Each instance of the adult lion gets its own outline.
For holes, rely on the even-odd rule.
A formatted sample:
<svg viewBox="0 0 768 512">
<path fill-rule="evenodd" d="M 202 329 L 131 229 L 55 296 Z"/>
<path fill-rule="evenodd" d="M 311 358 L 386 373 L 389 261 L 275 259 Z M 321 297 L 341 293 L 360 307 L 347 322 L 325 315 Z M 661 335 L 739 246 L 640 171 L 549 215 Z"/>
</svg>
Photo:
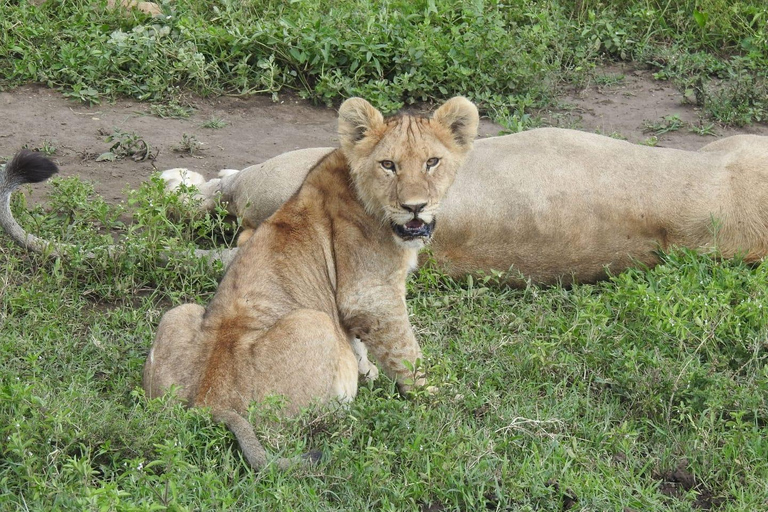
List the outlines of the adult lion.
<svg viewBox="0 0 768 512">
<path fill-rule="evenodd" d="M 659 261 L 657 252 L 675 246 L 704 251 L 716 251 L 725 258 L 740 254 L 750 262 L 765 257 L 768 247 L 768 136 L 738 135 L 718 140 L 697 151 L 647 147 L 584 132 L 557 128 L 544 128 L 511 135 L 478 140 L 441 209 L 441 228 L 430 245 L 434 259 L 453 277 L 493 270 L 507 271 L 511 284 L 592 282 L 637 264 L 654 265 Z M 233 215 L 241 216 L 246 227 L 256 227 L 296 190 L 306 172 L 330 148 L 315 148 L 288 152 L 220 180 L 213 180 L 201 186 L 204 208 L 211 208 L 219 194 Z"/>
<path fill-rule="evenodd" d="M 494 270 L 508 271 L 510 284 L 592 282 L 636 264 L 654 265 L 659 261 L 657 251 L 677 246 L 703 251 L 717 250 L 724 257 L 740 254 L 751 262 L 765 257 L 768 233 L 768 136 L 738 135 L 714 142 L 697 151 L 647 147 L 583 132 L 546 127 L 512 135 L 478 140 L 450 194 L 444 199 L 441 215 L 441 228 L 431 243 L 433 256 L 452 277 Z M 242 216 L 245 227 L 256 227 L 296 191 L 309 168 L 331 148 L 313 148 L 286 153 L 219 180 L 213 180 L 200 186 L 204 209 L 210 209 L 219 193 L 232 214 Z M 0 224 L 20 244 L 32 250 L 56 249 L 56 245 L 25 233 L 12 218 L 7 200 L 12 190 L 25 180 L 0 179 Z M 228 261 L 233 251 L 221 250 L 213 255 Z M 197 251 L 210 257 L 211 252 Z"/>
<path fill-rule="evenodd" d="M 173 387 L 189 406 L 211 407 L 214 418 L 225 423 L 235 434 L 249 464 L 258 470 L 269 460 L 245 415 L 249 403 L 277 394 L 287 399 L 287 415 L 316 402 L 352 399 L 356 394 L 359 367 L 355 349 L 366 347 L 403 391 L 425 382 L 418 368 L 421 351 L 410 326 L 405 300 L 405 276 L 416 263 L 417 252 L 432 235 L 440 203 L 472 145 L 479 121 L 476 106 L 459 96 L 443 104 L 431 118 L 404 116 L 386 119 L 366 101 L 355 97 L 344 102 L 339 109 L 340 148 L 322 158 L 309 172 L 297 192 L 253 233 L 231 262 L 208 308 L 187 303 L 164 314 L 144 368 L 143 385 L 149 397 L 158 397 Z M 294 461 L 282 459 L 276 463 L 283 468 Z M 363 349 L 359 360 L 367 363 Z"/>
</svg>

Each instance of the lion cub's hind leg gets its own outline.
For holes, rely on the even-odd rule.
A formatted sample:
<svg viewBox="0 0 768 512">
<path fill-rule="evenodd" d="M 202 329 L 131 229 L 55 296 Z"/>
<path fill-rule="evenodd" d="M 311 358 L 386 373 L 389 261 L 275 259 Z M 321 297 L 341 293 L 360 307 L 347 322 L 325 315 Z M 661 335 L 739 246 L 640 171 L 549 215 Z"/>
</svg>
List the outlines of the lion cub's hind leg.
<svg viewBox="0 0 768 512">
<path fill-rule="evenodd" d="M 251 342 L 245 344 L 242 356 L 235 364 L 242 365 L 238 372 L 254 389 L 248 390 L 240 388 L 240 392 L 254 400 L 260 400 L 267 394 L 283 395 L 292 406 L 289 413 L 318 401 L 324 403 L 334 399 L 345 401 L 351 400 L 357 392 L 358 361 L 347 339 L 326 313 L 309 309 L 299 309 L 286 314 L 267 331 Z M 232 383 L 238 387 L 249 384 Z"/>
<path fill-rule="evenodd" d="M 216 379 L 216 388 L 198 398 L 197 405 L 211 407 L 214 418 L 225 423 L 234 434 L 248 463 L 257 471 L 270 462 L 252 427 L 245 417 L 242 400 L 259 402 L 271 395 L 279 395 L 285 399 L 286 407 L 283 414 L 290 416 L 313 404 L 323 404 L 337 400 L 343 402 L 352 400 L 357 393 L 358 361 L 349 342 L 327 314 L 316 310 L 303 309 L 293 311 L 283 317 L 265 332 L 242 342 L 235 353 L 235 359 L 227 364 L 237 369 L 230 374 L 237 375 L 237 379 L 222 377 Z M 271 463 L 282 469 L 297 463 L 317 460 L 321 454 L 313 452 L 300 457 L 272 459 Z"/>
<path fill-rule="evenodd" d="M 201 345 L 197 342 L 205 309 L 198 304 L 185 304 L 170 310 L 162 317 L 155 340 L 145 363 L 143 377 L 143 386 L 147 396 L 153 398 L 161 396 L 173 386 L 176 386 L 178 397 L 190 406 L 198 387 L 206 355 Z"/>
</svg>

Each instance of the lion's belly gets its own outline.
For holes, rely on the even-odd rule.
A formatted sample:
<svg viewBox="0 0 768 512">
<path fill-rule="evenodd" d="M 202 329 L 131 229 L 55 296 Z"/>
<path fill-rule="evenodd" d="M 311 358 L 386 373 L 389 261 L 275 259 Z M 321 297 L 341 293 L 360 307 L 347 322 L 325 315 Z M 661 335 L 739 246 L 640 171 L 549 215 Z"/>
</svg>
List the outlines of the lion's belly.
<svg viewBox="0 0 768 512">
<path fill-rule="evenodd" d="M 445 223 L 435 237 L 432 251 L 437 261 L 452 276 L 459 277 L 464 274 L 488 273 L 491 269 L 509 273 L 509 279 L 514 284 L 523 285 L 529 280 L 535 283 L 547 284 L 581 282 L 593 282 L 606 277 L 607 272 L 616 273 L 636 264 L 652 265 L 658 262 L 657 251 L 669 246 L 669 230 L 660 223 L 645 218 L 616 216 L 610 219 L 593 211 L 593 215 L 573 216 L 530 214 L 515 216 L 503 224 Z"/>
</svg>

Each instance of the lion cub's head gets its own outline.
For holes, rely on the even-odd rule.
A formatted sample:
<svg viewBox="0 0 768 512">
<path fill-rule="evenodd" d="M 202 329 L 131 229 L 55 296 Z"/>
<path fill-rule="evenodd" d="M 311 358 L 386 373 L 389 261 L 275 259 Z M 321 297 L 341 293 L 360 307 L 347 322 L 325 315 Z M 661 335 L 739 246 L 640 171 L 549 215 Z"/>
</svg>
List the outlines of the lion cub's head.
<svg viewBox="0 0 768 512">
<path fill-rule="evenodd" d="M 404 115 L 384 119 L 381 113 L 361 98 L 350 98 L 341 105 L 339 112 L 339 131 L 341 147 L 350 165 L 356 191 L 368 211 L 390 225 L 398 240 L 410 247 L 420 247 L 432 234 L 435 224 L 435 215 L 442 199 L 469 151 L 476 136 L 479 119 L 477 108 L 464 97 L 455 97 L 445 103 L 429 118 Z"/>
</svg>

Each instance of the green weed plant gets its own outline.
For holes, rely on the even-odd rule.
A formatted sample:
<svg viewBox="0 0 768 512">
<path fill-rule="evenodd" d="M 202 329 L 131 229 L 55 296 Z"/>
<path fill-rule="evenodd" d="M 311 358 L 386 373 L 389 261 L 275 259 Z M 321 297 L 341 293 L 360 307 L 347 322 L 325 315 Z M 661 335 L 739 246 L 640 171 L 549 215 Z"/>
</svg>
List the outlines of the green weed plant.
<svg viewBox="0 0 768 512">
<path fill-rule="evenodd" d="M 482 110 L 514 132 L 536 124 L 530 117 L 539 109 L 556 106 L 557 91 L 564 86 L 588 83 L 597 65 L 612 61 L 631 61 L 640 66 L 650 66 L 659 78 L 675 82 L 684 93 L 692 92 L 709 117 L 724 123 L 741 125 L 765 120 L 768 107 L 768 8 L 762 0 L 661 1 L 651 0 L 516 1 L 388 0 L 379 2 L 336 0 L 278 2 L 273 0 L 162 2 L 163 16 L 151 18 L 138 12 L 106 9 L 103 2 L 76 0 L 69 2 L 46 2 L 39 6 L 24 2 L 0 2 L 0 88 L 35 82 L 61 89 L 70 97 L 92 103 L 125 95 L 148 101 L 177 104 L 185 91 L 204 95 L 296 92 L 321 104 L 333 104 L 352 95 L 364 96 L 388 113 L 406 105 L 464 94 L 479 104 Z M 178 115 L 175 111 L 159 107 L 157 115 Z"/>
</svg>

